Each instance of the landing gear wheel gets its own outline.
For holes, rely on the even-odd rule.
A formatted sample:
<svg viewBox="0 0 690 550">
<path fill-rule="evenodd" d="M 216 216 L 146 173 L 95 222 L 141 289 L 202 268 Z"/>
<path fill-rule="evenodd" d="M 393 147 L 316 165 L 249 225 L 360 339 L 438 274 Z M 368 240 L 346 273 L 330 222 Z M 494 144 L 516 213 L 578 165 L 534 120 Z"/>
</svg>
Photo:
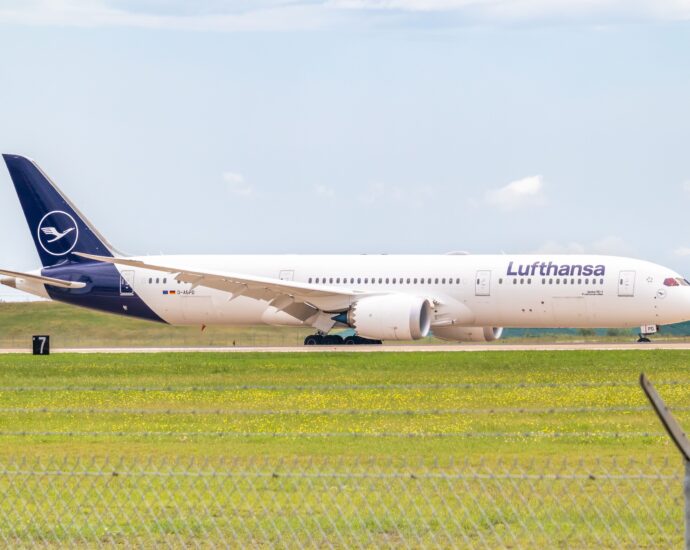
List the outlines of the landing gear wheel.
<svg viewBox="0 0 690 550">
<path fill-rule="evenodd" d="M 640 335 L 637 341 L 637 343 L 651 343 L 651 341 L 648 337 L 641 335 Z"/>
<path fill-rule="evenodd" d="M 321 345 L 322 343 L 323 338 L 319 335 L 310 335 L 305 338 L 304 343 L 305 346 L 310 346 Z"/>
<path fill-rule="evenodd" d="M 355 345 L 357 344 L 356 337 L 352 336 L 349 336 L 344 339 L 344 344 L 347 345 Z"/>
<path fill-rule="evenodd" d="M 337 335 L 327 335 L 322 338 L 322 345 L 341 345 L 344 343 L 343 338 Z"/>
</svg>

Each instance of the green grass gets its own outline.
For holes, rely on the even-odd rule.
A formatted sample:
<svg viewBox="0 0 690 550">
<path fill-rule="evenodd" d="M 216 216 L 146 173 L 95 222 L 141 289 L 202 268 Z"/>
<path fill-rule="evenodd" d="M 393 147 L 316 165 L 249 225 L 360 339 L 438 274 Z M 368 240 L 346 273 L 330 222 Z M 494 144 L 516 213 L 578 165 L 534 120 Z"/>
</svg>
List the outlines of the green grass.
<svg viewBox="0 0 690 550">
<path fill-rule="evenodd" d="M 680 461 L 672 445 L 663 432 L 636 383 L 641 370 L 648 374 L 672 408 L 690 406 L 690 352 L 643 350 L 622 352 L 566 351 L 559 352 L 226 354 L 219 353 L 90 355 L 62 354 L 45 357 L 0 354 L 0 495 L 0 535 L 15 546 L 80 544 L 195 545 L 202 541 L 223 545 L 315 544 L 321 546 L 434 545 L 487 545 L 610 547 L 680 544 L 681 504 Z M 620 482 L 601 475 L 642 473 L 653 476 Z M 477 473 L 518 473 L 511 479 L 472 477 Z M 652 478 L 658 470 L 644 464 L 650 459 L 663 466 L 664 480 Z M 677 411 L 682 423 L 690 426 L 690 412 Z M 611 410 L 579 412 L 565 409 L 597 407 Z M 559 479 L 539 479 L 544 474 L 563 474 Z M 12 463 L 16 456 L 29 458 L 27 463 Z M 67 471 L 70 475 L 26 473 Z M 355 472 L 363 478 L 332 475 Z M 621 467 L 612 465 L 611 456 L 621 461 Z"/>
<path fill-rule="evenodd" d="M 240 455 L 360 456 L 365 455 L 480 456 L 498 453 L 504 456 L 668 456 L 672 453 L 658 423 L 635 381 L 642 370 L 657 382 L 680 381 L 688 384 L 658 386 L 670 406 L 687 406 L 690 374 L 686 372 L 690 352 L 641 350 L 626 352 L 544 352 L 333 354 L 223 354 L 89 355 L 63 354 L 46 357 L 0 355 L 0 423 L 4 442 L 0 454 L 141 455 Z M 38 432 L 80 432 L 75 435 L 43 435 Z M 680 419 L 690 422 L 690 411 L 677 411 Z M 570 409 L 602 407 L 612 410 L 579 411 Z M 29 435 L 8 435 L 28 431 Z"/>
<path fill-rule="evenodd" d="M 178 327 L 85 309 L 53 302 L 37 302 L 33 303 L 0 303 L 0 348 L 29 349 L 31 345 L 31 334 L 51 334 L 51 345 L 55 348 L 128 347 L 147 347 L 230 346 L 234 343 L 239 346 L 255 346 L 276 345 L 281 346 L 302 345 L 305 336 L 314 331 L 306 329 L 263 327 L 207 327 L 203 332 L 200 326 Z"/>
</svg>

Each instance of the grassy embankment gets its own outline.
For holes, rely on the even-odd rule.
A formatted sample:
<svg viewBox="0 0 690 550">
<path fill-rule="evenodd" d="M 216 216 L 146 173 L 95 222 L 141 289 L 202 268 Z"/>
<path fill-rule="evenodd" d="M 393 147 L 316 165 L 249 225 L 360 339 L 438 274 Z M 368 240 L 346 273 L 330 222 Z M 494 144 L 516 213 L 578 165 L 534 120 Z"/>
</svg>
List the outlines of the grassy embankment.
<svg viewBox="0 0 690 550">
<path fill-rule="evenodd" d="M 287 346 L 302 345 L 305 336 L 313 332 L 309 329 L 262 327 L 208 327 L 202 332 L 200 327 L 176 327 L 78 308 L 57 303 L 40 302 L 36 303 L 0 303 L 0 349 L 21 348 L 30 348 L 32 334 L 51 334 L 53 348 L 128 347 L 225 347 L 234 345 L 241 346 Z M 605 342 L 630 342 L 635 340 L 635 330 L 588 331 L 558 331 L 507 329 L 505 333 L 507 337 L 493 344 L 498 346 L 522 341 L 531 343 L 544 342 L 600 341 Z M 655 340 L 672 339 L 679 342 L 687 331 L 685 326 L 680 325 L 656 335 Z M 431 337 L 417 342 L 421 344 L 445 343 Z"/>
</svg>

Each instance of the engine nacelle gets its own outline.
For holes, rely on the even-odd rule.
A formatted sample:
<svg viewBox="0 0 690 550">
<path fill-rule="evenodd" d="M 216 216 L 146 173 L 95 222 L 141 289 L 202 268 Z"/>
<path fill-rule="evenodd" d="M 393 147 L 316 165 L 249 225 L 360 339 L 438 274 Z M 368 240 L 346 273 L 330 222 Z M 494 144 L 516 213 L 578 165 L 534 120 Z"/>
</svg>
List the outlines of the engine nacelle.
<svg viewBox="0 0 690 550">
<path fill-rule="evenodd" d="M 503 327 L 469 327 L 447 326 L 445 327 L 438 327 L 433 329 L 433 333 L 435 337 L 445 340 L 464 342 L 488 342 L 497 340 L 502 336 Z"/>
<path fill-rule="evenodd" d="M 415 296 L 403 295 L 383 295 L 363 298 L 354 304 L 347 315 L 348 324 L 354 328 L 358 335 L 373 339 L 384 340 L 416 340 L 427 336 L 430 330 L 432 314 L 432 305 L 427 299 Z"/>
</svg>

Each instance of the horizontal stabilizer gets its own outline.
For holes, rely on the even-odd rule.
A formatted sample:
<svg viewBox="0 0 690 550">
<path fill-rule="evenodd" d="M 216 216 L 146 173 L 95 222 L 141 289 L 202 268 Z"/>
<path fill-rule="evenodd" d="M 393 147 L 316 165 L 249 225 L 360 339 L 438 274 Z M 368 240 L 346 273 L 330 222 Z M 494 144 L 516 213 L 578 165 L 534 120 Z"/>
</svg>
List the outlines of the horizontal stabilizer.
<svg viewBox="0 0 690 550">
<path fill-rule="evenodd" d="M 3 275 L 20 279 L 29 280 L 60 288 L 73 289 L 80 289 L 85 287 L 86 283 L 81 282 L 69 281 L 38 275 L 6 270 L 0 270 L 0 275 Z"/>
</svg>

